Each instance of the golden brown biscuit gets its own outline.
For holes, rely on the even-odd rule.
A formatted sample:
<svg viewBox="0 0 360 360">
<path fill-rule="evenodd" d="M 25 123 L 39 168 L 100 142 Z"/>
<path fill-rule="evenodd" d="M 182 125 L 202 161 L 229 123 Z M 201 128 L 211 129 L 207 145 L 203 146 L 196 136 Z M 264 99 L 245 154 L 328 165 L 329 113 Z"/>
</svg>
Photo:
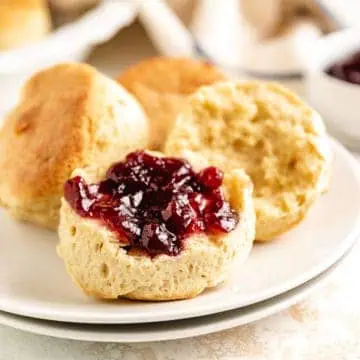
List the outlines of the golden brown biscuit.
<svg viewBox="0 0 360 360">
<path fill-rule="evenodd" d="M 252 195 L 253 186 L 249 178 L 242 170 L 235 169 L 225 174 L 223 185 L 227 199 L 230 203 L 233 210 L 237 212 L 240 220 L 235 229 L 229 233 L 208 235 L 204 233 L 197 233 L 190 236 L 186 241 L 186 247 L 177 256 L 159 255 L 153 258 L 138 252 L 128 252 L 119 241 L 116 235 L 96 220 L 82 217 L 75 212 L 65 199 L 62 199 L 61 213 L 59 231 L 60 243 L 57 249 L 59 255 L 64 261 L 68 272 L 74 282 L 86 293 L 100 298 L 115 299 L 120 296 L 133 299 L 155 301 L 185 299 L 196 296 L 208 288 L 214 287 L 228 278 L 235 265 L 239 265 L 246 260 L 252 247 L 255 233 L 255 216 Z M 105 169 L 93 168 L 75 169 L 73 176 L 81 176 L 89 183 L 95 183 L 103 179 Z M 196 170 L 200 170 L 206 163 L 190 156 L 189 160 Z"/>
<path fill-rule="evenodd" d="M 58 223 L 58 213 L 64 183 L 74 168 L 94 163 L 109 164 L 128 151 L 146 146 L 148 137 L 147 120 L 141 108 L 133 97 L 114 81 L 104 76 L 88 65 L 80 64 L 62 64 L 39 72 L 29 79 L 25 85 L 19 103 L 7 117 L 0 132 L 0 203 L 16 217 L 33 223 L 55 229 Z"/>
<path fill-rule="evenodd" d="M 145 60 L 131 67 L 120 74 L 117 80 L 121 84 L 135 96 L 143 106 L 150 120 L 150 149 L 161 149 L 174 122 L 177 115 L 185 103 L 187 96 L 202 86 L 211 84 L 225 79 L 224 75 L 219 69 L 208 63 L 202 61 L 184 58 L 158 57 Z"/>
<path fill-rule="evenodd" d="M 0 50 L 4 50 L 24 45 L 33 42 L 42 38 L 51 30 L 51 20 L 46 0 L 0 0 Z"/>
<path fill-rule="evenodd" d="M 233 168 L 243 168 L 250 176 L 254 184 L 254 200 L 256 212 L 256 239 L 264 241 L 273 239 L 291 228 L 301 221 L 317 197 L 328 188 L 330 173 L 330 165 L 332 157 L 323 122 L 319 115 L 292 92 L 277 84 L 252 81 L 254 82 L 225 82 L 202 88 L 190 97 L 188 104 L 178 118 L 165 146 L 165 154 L 180 156 L 186 151 L 202 154 L 213 164 L 228 172 Z"/>
</svg>

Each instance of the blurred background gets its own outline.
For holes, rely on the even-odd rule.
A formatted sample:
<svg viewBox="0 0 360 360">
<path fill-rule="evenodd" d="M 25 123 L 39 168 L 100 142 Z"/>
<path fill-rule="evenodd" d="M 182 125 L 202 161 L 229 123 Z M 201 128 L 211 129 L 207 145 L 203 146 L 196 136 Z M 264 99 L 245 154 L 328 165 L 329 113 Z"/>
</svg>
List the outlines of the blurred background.
<svg viewBox="0 0 360 360">
<path fill-rule="evenodd" d="M 315 54 L 325 51 L 319 44 L 332 33 L 359 27 L 360 1 L 356 0 L 102 0 L 0 0 L 0 114 L 6 112 L 16 102 L 22 82 L 32 73 L 43 67 L 64 61 L 86 61 L 110 76 L 115 76 L 125 67 L 143 58 L 156 55 L 201 57 L 218 65 L 231 76 L 237 78 L 260 78 L 280 81 L 305 96 L 304 79 Z"/>
<path fill-rule="evenodd" d="M 201 54 L 238 75 L 242 72 L 265 76 L 289 75 L 299 75 L 303 70 L 303 57 L 317 38 L 342 28 L 357 26 L 360 4 L 359 0 L 159 0 L 0 0 L 0 74 L 19 74 L 60 61 L 85 59 L 94 45 L 109 41 L 117 34 L 118 41 L 129 41 L 135 47 L 123 49 L 132 54 L 125 54 L 121 50 L 123 58 L 128 55 L 140 57 L 160 53 L 167 55 L 199 56 L 199 53 L 193 52 L 190 35 L 202 49 Z M 123 28 L 135 22 L 132 32 L 121 32 Z M 153 52 L 149 55 L 143 48 L 155 47 Z M 108 65 L 116 66 L 114 62 L 104 58 Z M 119 51 L 120 44 L 112 46 L 114 51 Z M 122 63 L 125 59 L 118 57 L 116 63 Z"/>
</svg>

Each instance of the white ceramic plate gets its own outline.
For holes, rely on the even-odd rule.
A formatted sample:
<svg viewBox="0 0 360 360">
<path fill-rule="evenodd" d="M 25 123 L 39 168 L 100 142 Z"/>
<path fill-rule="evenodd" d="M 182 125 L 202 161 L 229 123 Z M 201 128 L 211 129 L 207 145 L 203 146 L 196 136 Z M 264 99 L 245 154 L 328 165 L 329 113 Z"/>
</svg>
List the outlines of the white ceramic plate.
<svg viewBox="0 0 360 360">
<path fill-rule="evenodd" d="M 61 338 L 86 341 L 99 342 L 118 342 L 127 343 L 172 340 L 208 334 L 228 329 L 255 321 L 280 311 L 300 301 L 324 282 L 342 262 L 343 258 L 340 261 L 318 276 L 302 285 L 283 294 L 262 302 L 239 309 L 225 312 L 224 313 L 185 320 L 147 324 L 114 325 L 101 325 L 75 324 L 34 319 L 10 314 L 4 312 L 0 312 L 0 324 L 6 325 L 21 330 L 33 333 Z"/>
<path fill-rule="evenodd" d="M 0 310 L 26 316 L 59 321 L 109 324 L 140 323 L 188 318 L 221 312 L 252 304 L 272 297 L 289 290 L 315 277 L 337 261 L 351 246 L 359 232 L 360 216 L 360 184 L 357 161 L 338 143 L 332 142 L 335 155 L 333 177 L 329 192 L 321 197 L 311 210 L 306 219 L 295 229 L 277 241 L 261 245 L 256 245 L 249 259 L 234 275 L 232 280 L 193 299 L 182 301 L 155 303 L 134 302 L 125 300 L 101 302 L 86 296 L 72 283 L 55 251 L 57 240 L 56 234 L 17 222 L 1 211 L 0 216 Z"/>
</svg>

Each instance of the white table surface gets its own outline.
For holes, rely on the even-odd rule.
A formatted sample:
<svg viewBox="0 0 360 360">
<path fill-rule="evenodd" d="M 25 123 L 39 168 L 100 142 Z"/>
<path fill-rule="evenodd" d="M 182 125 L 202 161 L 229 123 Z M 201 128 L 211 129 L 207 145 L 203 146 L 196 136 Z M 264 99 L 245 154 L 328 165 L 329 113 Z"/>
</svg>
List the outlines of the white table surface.
<svg viewBox="0 0 360 360">
<path fill-rule="evenodd" d="M 0 360 L 122 360 L 259 360 L 351 360 L 360 359 L 360 288 L 359 284 L 360 270 L 360 244 L 359 244 L 332 277 L 329 282 L 314 293 L 305 301 L 280 313 L 251 324 L 214 334 L 183 340 L 129 345 L 106 343 L 94 343 L 64 340 L 27 333 L 0 325 Z M 139 26 L 134 26 L 123 31 L 111 42 L 100 47 L 91 55 L 89 62 L 111 76 L 116 76 L 122 68 L 144 57 L 156 55 L 156 51 L 147 40 L 145 34 Z M 301 84 L 289 84 L 293 87 L 301 91 Z"/>
</svg>

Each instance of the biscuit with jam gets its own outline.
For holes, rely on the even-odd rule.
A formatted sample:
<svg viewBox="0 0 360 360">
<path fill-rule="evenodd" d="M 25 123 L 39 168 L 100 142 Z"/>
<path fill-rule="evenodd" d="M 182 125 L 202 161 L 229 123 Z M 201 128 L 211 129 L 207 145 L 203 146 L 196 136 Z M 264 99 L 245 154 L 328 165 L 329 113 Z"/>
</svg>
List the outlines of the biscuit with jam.
<svg viewBox="0 0 360 360">
<path fill-rule="evenodd" d="M 128 154 L 125 160 L 118 162 L 108 169 L 96 167 L 75 170 L 72 178 L 66 183 L 64 197 L 62 201 L 58 253 L 65 263 L 68 272 L 75 283 L 86 293 L 100 298 L 115 299 L 120 296 L 133 299 L 150 300 L 170 300 L 191 298 L 220 283 L 229 277 L 234 266 L 242 263 L 247 257 L 252 247 L 255 231 L 255 217 L 252 196 L 252 182 L 242 170 L 231 170 L 225 174 L 213 167 L 199 167 L 190 159 L 194 167 L 182 159 L 166 158 L 140 151 Z"/>
</svg>

